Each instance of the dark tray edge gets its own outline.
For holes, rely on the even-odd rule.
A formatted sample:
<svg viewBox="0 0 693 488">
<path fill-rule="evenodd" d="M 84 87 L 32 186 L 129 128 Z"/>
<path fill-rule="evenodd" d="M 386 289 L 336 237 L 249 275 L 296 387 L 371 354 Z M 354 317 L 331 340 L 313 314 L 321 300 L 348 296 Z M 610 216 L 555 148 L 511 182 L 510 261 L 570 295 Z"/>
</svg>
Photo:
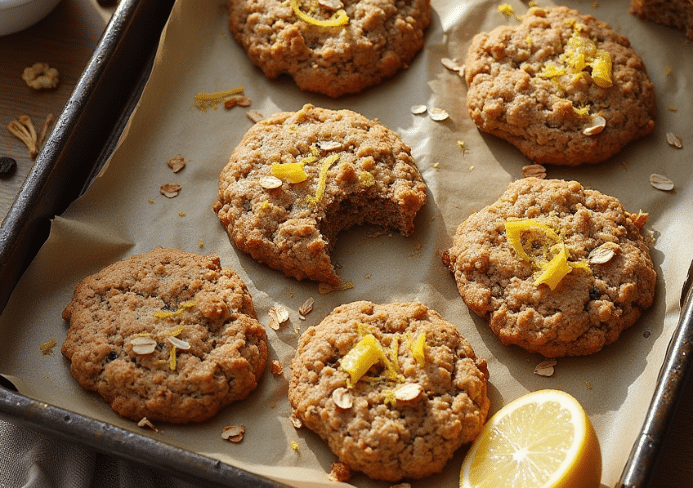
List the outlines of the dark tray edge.
<svg viewBox="0 0 693 488">
<path fill-rule="evenodd" d="M 122 0 L 112 17 L 90 61 L 38 157 L 17 198 L 0 226 L 0 314 L 5 307 L 14 288 L 48 237 L 51 219 L 65 210 L 89 185 L 112 152 L 146 82 L 161 34 L 175 0 Z M 279 487 L 283 486 L 220 462 L 105 423 L 30 399 L 0 384 L 0 418 L 42 432 L 85 444 L 107 454 L 111 454 L 192 480 L 204 480 L 240 487 Z M 682 391 L 691 374 L 691 357 L 693 353 L 693 310 L 692 266 L 681 297 L 682 307 L 679 323 L 672 337 L 644 423 L 618 483 L 617 488 L 645 488 L 649 485 Z"/>
</svg>

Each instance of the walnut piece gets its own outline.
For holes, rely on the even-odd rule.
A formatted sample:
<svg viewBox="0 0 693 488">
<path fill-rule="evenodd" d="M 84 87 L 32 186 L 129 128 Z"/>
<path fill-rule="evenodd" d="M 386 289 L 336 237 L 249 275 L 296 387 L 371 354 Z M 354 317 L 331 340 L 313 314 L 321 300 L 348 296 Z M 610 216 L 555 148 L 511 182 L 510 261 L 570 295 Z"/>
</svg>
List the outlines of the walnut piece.
<svg viewBox="0 0 693 488">
<path fill-rule="evenodd" d="M 55 68 L 51 67 L 46 63 L 42 62 L 38 62 L 29 67 L 25 68 L 22 74 L 22 78 L 27 84 L 30 87 L 37 90 L 55 88 L 59 82 L 59 71 Z"/>
</svg>

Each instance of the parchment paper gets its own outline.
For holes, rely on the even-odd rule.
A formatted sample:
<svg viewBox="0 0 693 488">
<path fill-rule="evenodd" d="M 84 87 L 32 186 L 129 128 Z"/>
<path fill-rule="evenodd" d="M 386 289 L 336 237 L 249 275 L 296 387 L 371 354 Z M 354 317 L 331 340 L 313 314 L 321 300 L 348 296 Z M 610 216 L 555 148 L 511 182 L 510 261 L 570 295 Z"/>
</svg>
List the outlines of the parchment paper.
<svg viewBox="0 0 693 488">
<path fill-rule="evenodd" d="M 426 46 L 407 70 L 360 95 L 334 100 L 298 90 L 290 79 L 267 80 L 229 35 L 225 9 L 220 1 L 179 0 L 163 35 L 153 72 L 141 100 L 108 166 L 86 194 L 53 222 L 51 236 L 20 283 L 0 320 L 0 372 L 10 378 L 24 395 L 128 429 L 298 487 L 325 486 L 334 456 L 317 436 L 306 430 L 296 430 L 289 422 L 290 407 L 286 398 L 290 363 L 299 335 L 339 304 L 366 298 L 375 302 L 420 300 L 455 324 L 489 365 L 492 413 L 517 396 L 536 389 L 561 388 L 579 399 L 589 414 L 599 435 L 604 462 L 603 485 L 616 484 L 644 418 L 679 312 L 679 294 L 691 257 L 689 222 L 693 221 L 690 154 L 693 132 L 690 122 L 693 60 L 683 34 L 630 16 L 628 0 L 601 0 L 599 4 L 560 2 L 608 22 L 627 36 L 644 60 L 656 89 L 659 114 L 653 135 L 631 144 L 611 160 L 592 167 L 548 168 L 548 177 L 572 179 L 619 198 L 629 212 L 646 211 L 651 215 L 644 231 L 654 234 L 653 258 L 659 277 L 656 302 L 615 344 L 592 356 L 560 359 L 552 378 L 532 374 L 541 357 L 513 347 L 503 347 L 484 322 L 470 313 L 459 296 L 452 276 L 441 262 L 441 252 L 449 247 L 456 227 L 473 212 L 495 201 L 529 161 L 508 143 L 478 132 L 466 112 L 464 79 L 442 67 L 441 57 L 463 58 L 471 37 L 480 31 L 519 22 L 498 12 L 498 2 L 479 0 L 457 1 L 433 0 L 433 22 L 426 34 Z M 269 329 L 270 359 L 278 359 L 284 367 L 284 377 L 274 377 L 268 369 L 258 389 L 247 399 L 230 406 L 208 423 L 180 426 L 160 425 L 158 434 L 117 416 L 101 398 L 82 389 L 70 375 L 68 362 L 58 352 L 67 332 L 61 314 L 78 280 L 114 261 L 158 246 L 173 247 L 193 252 L 220 254 L 223 264 L 239 272 L 252 293 L 261 322 L 268 324 L 268 308 L 278 302 L 291 310 L 290 322 L 277 332 Z M 224 91 L 242 84 L 255 109 L 266 115 L 300 108 L 305 102 L 333 109 L 350 108 L 399 132 L 410 146 L 429 189 L 428 201 L 418 217 L 416 234 L 408 240 L 396 234 L 373 236 L 375 228 L 356 228 L 341 235 L 333 256 L 343 279 L 353 281 L 353 289 L 321 295 L 315 282 L 298 282 L 253 261 L 233 247 L 211 209 L 217 195 L 217 176 L 250 124 L 244 108 L 199 111 L 193 104 L 196 93 Z M 462 448 L 442 473 L 412 484 L 416 486 L 458 487 L 459 469 L 466 448 Z M 450 120 L 435 123 L 426 115 L 413 115 L 409 109 L 417 103 L 448 110 Z M 228 424 L 245 424 L 246 438 L 238 445 L 221 440 L 221 429 Z M 653 189 L 649 182 L 651 172 L 671 177 L 677 187 L 669 193 Z M 159 193 L 160 184 L 181 183 L 181 195 L 170 200 Z M 309 297 L 315 298 L 315 308 L 303 322 L 295 311 Z M 176 175 L 165 163 L 180 153 L 188 166 Z M 388 486 L 357 475 L 350 481 L 355 487 Z M 682 150 L 667 145 L 666 132 L 675 132 L 684 141 Z M 38 346 L 54 338 L 58 343 L 52 355 L 43 355 Z M 525 3 L 510 0 L 518 15 L 527 11 Z M 463 141 L 469 150 L 463 153 L 456 142 Z"/>
</svg>

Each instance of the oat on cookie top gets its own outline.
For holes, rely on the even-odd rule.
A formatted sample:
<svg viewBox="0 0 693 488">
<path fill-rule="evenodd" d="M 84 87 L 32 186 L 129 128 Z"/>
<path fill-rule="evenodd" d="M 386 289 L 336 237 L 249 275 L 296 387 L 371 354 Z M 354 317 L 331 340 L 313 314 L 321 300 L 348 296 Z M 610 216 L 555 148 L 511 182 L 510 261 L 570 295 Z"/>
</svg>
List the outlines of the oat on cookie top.
<svg viewBox="0 0 693 488">
<path fill-rule="evenodd" d="M 642 60 L 632 47 L 628 39 L 591 15 L 582 15 L 568 7 L 530 8 L 519 25 L 498 27 L 490 32 L 477 34 L 470 45 L 465 64 L 465 75 L 468 88 L 467 103 L 470 116 L 479 129 L 509 141 L 533 162 L 542 164 L 575 165 L 602 162 L 615 154 L 631 141 L 648 134 L 653 130 L 656 110 L 654 89 Z"/>
<path fill-rule="evenodd" d="M 424 43 L 424 32 L 430 21 L 430 0 L 229 0 L 229 27 L 235 39 L 243 46 L 251 60 L 271 79 L 283 74 L 289 74 L 301 89 L 334 97 L 357 93 L 388 78 L 407 67 Z"/>
<path fill-rule="evenodd" d="M 254 125 L 244 136 L 220 174 L 218 198 L 214 210 L 231 240 L 240 250 L 249 254 L 256 260 L 297 279 L 307 279 L 339 286 L 340 280 L 330 260 L 330 254 L 340 232 L 355 225 L 367 223 L 397 230 L 406 237 L 414 232 L 414 219 L 426 199 L 426 187 L 411 155 L 411 150 L 397 134 L 375 121 L 349 110 L 332 110 L 305 105 L 300 111 L 276 114 Z"/>
</svg>

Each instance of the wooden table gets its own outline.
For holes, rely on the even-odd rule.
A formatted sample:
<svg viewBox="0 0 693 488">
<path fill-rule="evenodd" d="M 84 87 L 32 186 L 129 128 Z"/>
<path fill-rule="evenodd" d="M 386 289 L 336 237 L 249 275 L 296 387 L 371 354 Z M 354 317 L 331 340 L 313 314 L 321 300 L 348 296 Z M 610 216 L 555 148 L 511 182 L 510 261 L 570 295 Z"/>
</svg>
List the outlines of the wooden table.
<svg viewBox="0 0 693 488">
<path fill-rule="evenodd" d="M 113 9 L 100 7 L 95 0 L 63 0 L 49 16 L 38 24 L 22 32 L 0 38 L 0 156 L 10 156 L 18 162 L 15 174 L 8 178 L 0 178 L 0 222 L 6 216 L 33 164 L 33 160 L 24 144 L 6 129 L 7 123 L 21 115 L 29 115 L 38 131 L 49 112 L 57 119 L 95 48 Z M 665 443 L 659 464 L 656 468 L 652 488 L 693 487 L 693 384 L 689 384 L 681 400 L 668 437 Z M 28 87 L 21 77 L 23 70 L 35 62 L 46 62 L 60 70 L 60 84 L 55 90 L 37 91 Z"/>
</svg>

